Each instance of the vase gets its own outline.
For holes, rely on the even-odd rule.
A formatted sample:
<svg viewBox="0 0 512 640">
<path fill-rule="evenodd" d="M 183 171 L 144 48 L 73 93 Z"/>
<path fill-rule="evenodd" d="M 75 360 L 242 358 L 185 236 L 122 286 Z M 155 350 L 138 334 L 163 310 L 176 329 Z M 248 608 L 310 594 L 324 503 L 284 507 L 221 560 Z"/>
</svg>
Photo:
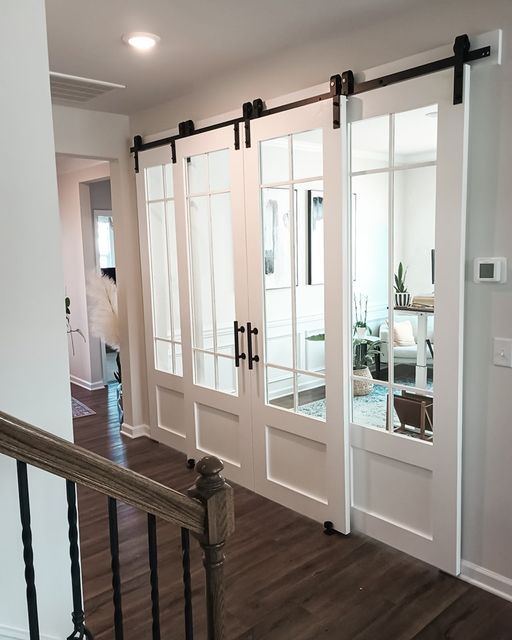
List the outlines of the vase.
<svg viewBox="0 0 512 640">
<path fill-rule="evenodd" d="M 366 335 L 367 331 L 367 327 L 358 327 L 360 326 L 356 327 L 356 337 L 360 339 L 364 338 Z"/>
<path fill-rule="evenodd" d="M 395 305 L 398 307 L 406 307 L 410 305 L 410 301 L 411 299 L 410 293 L 405 292 L 401 292 L 399 293 L 395 293 Z"/>
<path fill-rule="evenodd" d="M 373 379 L 371 372 L 368 367 L 365 367 L 361 369 L 354 369 L 353 372 L 354 376 L 358 376 L 360 378 L 366 378 L 364 379 L 353 379 L 353 396 L 362 396 L 369 395 L 372 391 L 374 386 L 372 381 Z"/>
</svg>

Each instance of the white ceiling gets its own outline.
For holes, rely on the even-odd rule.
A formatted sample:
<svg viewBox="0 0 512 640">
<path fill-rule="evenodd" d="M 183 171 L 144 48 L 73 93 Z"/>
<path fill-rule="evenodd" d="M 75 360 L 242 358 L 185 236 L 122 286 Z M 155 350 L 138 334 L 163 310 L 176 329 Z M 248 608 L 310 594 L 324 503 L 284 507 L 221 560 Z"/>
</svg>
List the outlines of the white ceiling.
<svg viewBox="0 0 512 640">
<path fill-rule="evenodd" d="M 127 89 L 119 89 L 91 100 L 83 107 L 128 114 L 159 104 L 188 93 L 200 83 L 278 52 L 327 36 L 341 35 L 364 26 L 368 21 L 377 22 L 424 0 L 257 0 L 85 0 L 46 0 L 50 66 L 52 71 L 126 85 Z M 131 31 L 149 31 L 161 36 L 161 41 L 153 51 L 137 52 L 121 41 L 122 34 Z"/>
</svg>

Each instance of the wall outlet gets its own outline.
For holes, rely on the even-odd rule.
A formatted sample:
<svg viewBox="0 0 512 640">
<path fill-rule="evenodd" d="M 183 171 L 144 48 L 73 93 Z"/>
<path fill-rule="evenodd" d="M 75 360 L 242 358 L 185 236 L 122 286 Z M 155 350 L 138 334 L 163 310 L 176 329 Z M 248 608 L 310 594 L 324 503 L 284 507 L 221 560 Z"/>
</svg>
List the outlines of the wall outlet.
<svg viewBox="0 0 512 640">
<path fill-rule="evenodd" d="M 493 361 L 495 365 L 500 366 L 508 367 L 512 367 L 512 339 L 500 338 L 494 338 L 493 345 Z"/>
</svg>

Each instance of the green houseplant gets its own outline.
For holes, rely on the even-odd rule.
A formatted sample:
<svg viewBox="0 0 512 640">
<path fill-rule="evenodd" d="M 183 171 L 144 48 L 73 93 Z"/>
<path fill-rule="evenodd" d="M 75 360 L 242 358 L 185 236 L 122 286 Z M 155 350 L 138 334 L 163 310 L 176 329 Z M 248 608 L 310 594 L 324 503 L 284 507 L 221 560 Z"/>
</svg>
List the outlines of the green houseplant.
<svg viewBox="0 0 512 640">
<path fill-rule="evenodd" d="M 399 307 L 405 307 L 410 305 L 410 295 L 407 290 L 406 283 L 407 268 L 404 269 L 403 263 L 401 261 L 398 266 L 397 273 L 394 274 L 395 305 Z"/>
</svg>

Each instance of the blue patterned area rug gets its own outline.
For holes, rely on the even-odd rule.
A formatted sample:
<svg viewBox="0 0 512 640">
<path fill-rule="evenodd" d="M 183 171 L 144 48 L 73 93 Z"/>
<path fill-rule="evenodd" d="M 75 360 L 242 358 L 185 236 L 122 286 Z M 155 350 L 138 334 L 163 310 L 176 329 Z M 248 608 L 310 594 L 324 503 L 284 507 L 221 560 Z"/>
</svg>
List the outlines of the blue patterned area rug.
<svg viewBox="0 0 512 640">
<path fill-rule="evenodd" d="M 356 396 L 353 400 L 353 421 L 358 424 L 380 428 L 385 428 L 386 422 L 386 406 L 387 388 L 376 384 L 368 395 L 364 396 Z M 299 412 L 308 416 L 325 419 L 325 399 L 321 399 L 301 406 Z M 412 386 L 414 383 L 413 379 L 404 378 L 397 381 L 401 384 Z M 427 386 L 430 391 L 432 390 L 432 384 L 430 380 Z"/>
<path fill-rule="evenodd" d="M 91 415 L 95 415 L 96 412 L 91 409 L 81 402 L 76 399 L 72 397 L 72 413 L 73 419 L 87 416 Z"/>
</svg>

